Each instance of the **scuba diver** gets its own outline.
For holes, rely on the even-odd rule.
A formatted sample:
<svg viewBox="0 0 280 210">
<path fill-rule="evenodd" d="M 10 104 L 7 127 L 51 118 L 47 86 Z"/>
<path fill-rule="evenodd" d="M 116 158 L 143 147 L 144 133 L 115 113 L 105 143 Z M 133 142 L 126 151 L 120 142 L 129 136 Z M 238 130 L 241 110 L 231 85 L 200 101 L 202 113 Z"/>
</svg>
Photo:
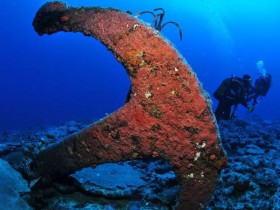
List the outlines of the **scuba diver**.
<svg viewBox="0 0 280 210">
<path fill-rule="evenodd" d="M 260 96 L 266 96 L 270 88 L 272 80 L 272 78 L 271 74 L 267 74 L 267 75 L 259 77 L 255 82 L 254 86 L 249 96 L 248 97 L 247 101 L 253 100 L 252 106 L 253 104 L 253 106 L 259 103 L 260 102 L 256 99 Z"/>
<path fill-rule="evenodd" d="M 247 74 L 245 74 L 242 78 L 238 77 L 233 77 L 225 79 L 217 89 L 214 93 L 213 96 L 219 101 L 215 114 L 217 121 L 224 120 L 228 120 L 233 118 L 238 105 L 239 104 L 241 104 L 248 109 L 249 113 L 253 111 L 253 106 L 249 106 L 247 103 L 247 95 L 252 89 L 251 83 L 252 81 L 251 76 Z M 234 106 L 234 109 L 232 113 L 231 111 L 231 107 Z"/>
<path fill-rule="evenodd" d="M 253 101 L 252 105 L 254 106 L 259 103 L 257 99 L 258 99 L 259 96 L 266 96 L 271 86 L 272 79 L 272 75 L 271 74 L 267 74 L 266 70 L 263 68 L 264 64 L 265 63 L 261 60 L 257 62 L 257 67 L 259 71 L 259 77 L 255 82 L 254 86 L 250 92 L 247 98 L 247 102 L 253 100 Z"/>
</svg>

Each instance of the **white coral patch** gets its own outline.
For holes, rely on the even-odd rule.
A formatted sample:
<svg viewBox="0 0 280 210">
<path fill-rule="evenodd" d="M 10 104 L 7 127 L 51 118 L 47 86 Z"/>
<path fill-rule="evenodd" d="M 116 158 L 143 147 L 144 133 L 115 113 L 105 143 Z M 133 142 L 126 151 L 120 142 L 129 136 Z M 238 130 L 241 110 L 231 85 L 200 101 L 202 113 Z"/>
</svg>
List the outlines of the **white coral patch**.
<svg viewBox="0 0 280 210">
<path fill-rule="evenodd" d="M 194 161 L 197 161 L 201 154 L 201 152 L 198 152 L 195 154 Z"/>
<path fill-rule="evenodd" d="M 191 173 L 187 175 L 187 178 L 194 178 L 194 174 L 192 173 Z"/>
<path fill-rule="evenodd" d="M 146 99 L 147 98 L 151 98 L 152 95 L 148 90 L 145 94 Z"/>
</svg>

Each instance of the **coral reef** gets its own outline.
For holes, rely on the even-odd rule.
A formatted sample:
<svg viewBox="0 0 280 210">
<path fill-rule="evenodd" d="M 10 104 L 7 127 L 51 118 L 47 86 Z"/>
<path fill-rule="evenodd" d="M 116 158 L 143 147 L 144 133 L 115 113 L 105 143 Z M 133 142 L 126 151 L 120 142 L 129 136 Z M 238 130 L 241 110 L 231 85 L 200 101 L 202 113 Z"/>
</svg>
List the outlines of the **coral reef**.
<svg viewBox="0 0 280 210">
<path fill-rule="evenodd" d="M 169 210 L 174 208 L 180 189 L 172 166 L 165 160 L 155 158 L 126 161 L 122 162 L 101 164 L 94 168 L 85 168 L 69 176 L 76 178 L 75 182 L 69 180 L 68 176 L 37 192 L 32 191 L 32 196 L 28 193 L 19 193 L 24 200 L 35 209 L 75 209 L 79 208 L 88 209 L 152 209 Z M 231 121 L 221 121 L 219 127 L 224 147 L 228 156 L 227 168 L 223 169 L 214 194 L 206 209 L 212 210 L 221 209 L 258 209 L 273 210 L 280 209 L 280 163 L 279 159 L 280 145 L 280 120 L 271 121 L 253 117 L 253 119 L 235 119 Z M 0 132 L 0 157 L 9 162 L 13 168 L 22 173 L 26 168 L 24 163 L 28 162 L 31 153 L 36 154 L 51 144 L 58 143 L 70 135 L 77 133 L 82 129 L 87 128 L 93 121 L 72 121 L 51 127 L 44 127 L 24 130 Z M 0 195 L 12 200 L 15 206 L 20 203 L 14 202 L 15 196 L 10 190 L 11 185 L 7 183 L 7 179 L 2 180 L 8 188 L 3 188 Z M 0 202 L 0 209 L 7 209 L 8 202 Z M 16 173 L 9 172 L 9 177 L 18 177 Z M 142 179 L 146 183 L 143 187 L 141 183 Z M 131 173 L 128 177 L 123 173 Z M 159 128 L 154 126 L 155 131 Z"/>
<path fill-rule="evenodd" d="M 201 88 L 195 74 L 173 47 L 163 39 L 157 31 L 149 27 L 130 15 L 114 9 L 92 8 L 68 8 L 62 2 L 54 2 L 43 5 L 39 10 L 33 22 L 33 26 L 39 35 L 50 34 L 61 31 L 81 32 L 85 35 L 94 37 L 101 42 L 113 53 L 116 58 L 126 69 L 132 84 L 130 101 L 114 113 L 77 134 L 66 139 L 60 143 L 44 150 L 33 160 L 33 166 L 37 176 L 41 178 L 40 184 L 46 183 L 60 176 L 67 175 L 87 166 L 95 166 L 102 163 L 144 158 L 153 156 L 162 158 L 169 161 L 173 167 L 180 185 L 180 196 L 177 209 L 199 209 L 205 207 L 213 193 L 221 170 L 226 165 L 226 157 L 220 145 L 219 133 L 209 103 L 210 99 Z"/>
<path fill-rule="evenodd" d="M 220 209 L 234 209 L 238 210 L 245 209 L 280 209 L 279 195 L 280 183 L 279 179 L 280 175 L 279 152 L 280 148 L 279 133 L 280 130 L 279 121 L 274 121 L 264 120 L 257 118 L 253 118 L 251 121 L 242 119 L 237 119 L 230 121 L 222 121 L 220 125 L 220 129 L 224 147 L 228 155 L 228 162 L 227 166 L 222 173 L 213 197 L 207 209 L 209 210 Z"/>
</svg>

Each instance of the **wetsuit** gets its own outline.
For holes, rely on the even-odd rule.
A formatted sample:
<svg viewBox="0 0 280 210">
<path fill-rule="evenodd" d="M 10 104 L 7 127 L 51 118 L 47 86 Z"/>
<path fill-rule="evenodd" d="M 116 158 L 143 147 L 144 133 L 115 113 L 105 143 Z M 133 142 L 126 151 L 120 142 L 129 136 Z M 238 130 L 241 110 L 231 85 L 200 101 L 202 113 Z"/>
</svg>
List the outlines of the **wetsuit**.
<svg viewBox="0 0 280 210">
<path fill-rule="evenodd" d="M 228 78 L 224 80 L 214 93 L 214 97 L 218 100 L 219 100 L 219 103 L 215 112 L 216 117 L 219 122 L 220 119 L 229 120 L 231 117 L 231 107 L 234 105 L 242 104 L 244 107 L 248 108 L 246 97 L 250 88 L 251 88 L 251 85 L 246 83 L 242 78 L 238 77 L 231 77 L 233 78 Z"/>
</svg>

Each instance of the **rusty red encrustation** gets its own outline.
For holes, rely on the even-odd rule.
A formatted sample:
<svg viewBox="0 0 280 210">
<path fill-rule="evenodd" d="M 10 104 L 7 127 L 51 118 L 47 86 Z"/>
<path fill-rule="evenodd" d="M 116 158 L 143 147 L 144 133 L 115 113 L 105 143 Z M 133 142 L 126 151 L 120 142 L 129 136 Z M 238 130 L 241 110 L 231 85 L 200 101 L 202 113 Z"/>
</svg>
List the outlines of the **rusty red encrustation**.
<svg viewBox="0 0 280 210">
<path fill-rule="evenodd" d="M 61 31 L 70 32 L 81 32 L 87 36 L 92 36 L 101 42 L 113 53 L 115 57 L 125 68 L 130 78 L 132 88 L 130 101 L 118 110 L 105 118 L 77 134 L 66 139 L 60 143 L 41 152 L 35 159 L 33 163 L 37 166 L 36 172 L 39 176 L 52 178 L 58 175 L 66 175 L 87 166 L 95 166 L 102 163 L 113 162 L 150 157 L 156 157 L 168 160 L 174 167 L 180 186 L 180 196 L 177 209 L 201 209 L 205 207 L 213 193 L 221 170 L 226 165 L 226 157 L 221 146 L 217 125 L 211 109 L 209 96 L 204 92 L 191 68 L 171 45 L 154 29 L 128 14 L 112 8 L 107 9 L 95 7 L 91 8 L 77 8 L 67 7 L 63 2 L 51 2 L 44 5 L 39 9 L 33 22 L 33 26 L 39 35 L 50 34 Z"/>
</svg>

